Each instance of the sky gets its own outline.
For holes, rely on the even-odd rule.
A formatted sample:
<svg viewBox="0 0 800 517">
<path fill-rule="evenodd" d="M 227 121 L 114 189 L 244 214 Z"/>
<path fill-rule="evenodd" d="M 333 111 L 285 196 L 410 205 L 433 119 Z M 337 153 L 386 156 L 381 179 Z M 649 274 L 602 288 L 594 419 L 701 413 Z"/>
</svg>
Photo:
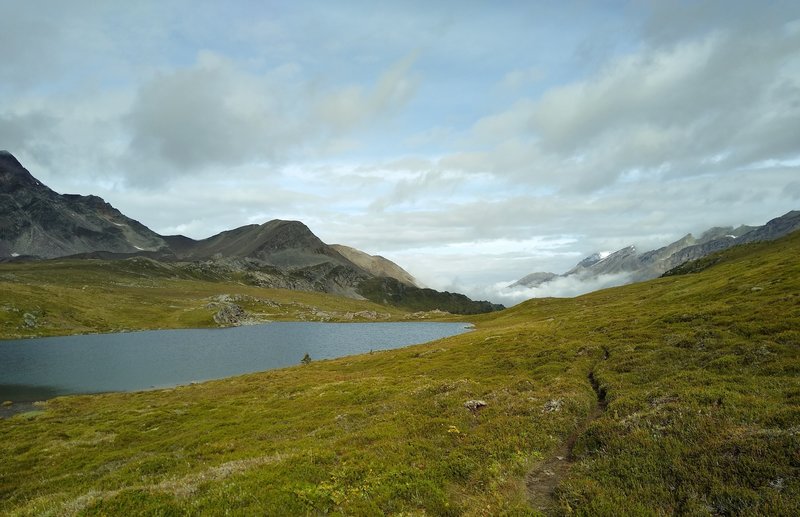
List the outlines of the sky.
<svg viewBox="0 0 800 517">
<path fill-rule="evenodd" d="M 157 232 L 204 238 L 230 228 L 277 219 L 302 220 L 323 242 L 344 244 L 394 260 L 425 285 L 511 305 L 525 296 L 504 287 L 532 271 L 565 272 L 586 255 L 631 245 L 645 251 L 714 226 L 756 225 L 800 207 L 800 2 L 794 1 L 425 1 L 362 2 L 184 1 L 0 1 L 0 147 L 13 153 L 32 174 L 59 193 L 96 194 Z M 566 286 L 547 295 L 573 295 L 582 289 Z"/>
</svg>

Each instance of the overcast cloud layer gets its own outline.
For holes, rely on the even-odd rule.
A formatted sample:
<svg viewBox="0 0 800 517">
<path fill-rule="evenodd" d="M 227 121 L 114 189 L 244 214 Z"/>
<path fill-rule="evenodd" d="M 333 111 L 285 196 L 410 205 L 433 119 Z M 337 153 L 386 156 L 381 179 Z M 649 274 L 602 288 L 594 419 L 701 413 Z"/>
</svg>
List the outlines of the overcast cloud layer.
<svg viewBox="0 0 800 517">
<path fill-rule="evenodd" d="M 223 230 L 277 218 L 302 220 L 327 243 L 342 243 L 395 260 L 427 285 L 506 303 L 528 296 L 574 295 L 588 286 L 556 285 L 545 291 L 509 294 L 502 287 L 533 271 L 564 272 L 587 254 L 634 244 L 646 250 L 715 225 L 761 224 L 800 205 L 800 5 L 797 1 L 625 2 L 393 2 L 387 6 L 369 2 L 64 2 L 3 2 L 0 32 L 0 147 L 13 152 L 34 175 L 59 192 L 97 194 L 158 232 L 203 238 Z M 595 288 L 620 280 L 604 279 Z"/>
</svg>

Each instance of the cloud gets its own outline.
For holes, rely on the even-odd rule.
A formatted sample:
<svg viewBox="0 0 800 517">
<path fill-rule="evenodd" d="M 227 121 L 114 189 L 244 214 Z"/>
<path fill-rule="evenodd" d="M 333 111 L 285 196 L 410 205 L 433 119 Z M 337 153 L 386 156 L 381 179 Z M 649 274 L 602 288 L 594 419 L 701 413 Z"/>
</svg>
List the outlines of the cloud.
<svg viewBox="0 0 800 517">
<path fill-rule="evenodd" d="M 20 88 L 30 86 L 47 74 L 47 68 L 55 66 L 55 56 L 50 50 L 50 43 L 52 37 L 58 39 L 60 33 L 58 24 L 47 17 L 37 16 L 31 11 L 25 10 L 18 12 L 16 16 L 0 16 L 0 46 L 5 49 L 13 49 L 19 59 L 6 59 L 0 60 L 0 78 L 3 84 L 0 89 L 7 89 L 13 86 Z"/>
<path fill-rule="evenodd" d="M 267 77 L 260 77 L 238 70 L 234 63 L 224 57 L 208 52 L 202 52 L 194 66 L 159 74 L 140 88 L 128 119 L 132 133 L 131 154 L 156 157 L 179 170 L 194 170 L 212 165 L 231 165 L 258 158 L 273 157 L 290 141 L 298 139 L 291 104 L 287 104 L 283 86 Z M 161 172 L 154 171 L 158 178 Z"/>
<path fill-rule="evenodd" d="M 513 282 L 499 282 L 487 287 L 479 288 L 464 286 L 464 290 L 470 293 L 473 297 L 489 299 L 495 303 L 502 303 L 508 307 L 529 299 L 536 298 L 556 297 L 560 298 L 577 296 L 598 290 L 630 283 L 630 275 L 622 273 L 605 275 L 589 279 L 582 279 L 574 277 L 559 277 L 538 287 L 532 288 L 518 287 L 510 288 L 509 285 Z"/>
<path fill-rule="evenodd" d="M 9 53 L 0 62 L 0 90 L 23 90 L 42 85 L 41 81 L 56 80 L 59 76 L 72 61 L 64 43 L 76 32 L 82 16 L 92 16 L 87 10 L 86 3 L 74 2 L 70 7 L 77 16 L 64 18 L 53 16 L 42 16 L 43 12 L 58 11 L 59 2 L 43 1 L 36 4 L 7 6 L 11 8 L 0 19 L 0 47 Z M 98 43 L 95 31 L 89 29 L 84 39 L 78 41 L 78 45 L 88 52 L 90 43 Z"/>
<path fill-rule="evenodd" d="M 494 142 L 502 142 L 511 139 L 515 139 L 532 132 L 532 117 L 537 104 L 532 101 L 524 98 L 517 101 L 509 110 L 481 118 L 472 127 L 473 138 L 479 143 Z"/>
<path fill-rule="evenodd" d="M 784 187 L 783 192 L 786 196 L 791 198 L 799 202 L 800 202 L 800 181 L 794 181 L 789 183 Z"/>
<path fill-rule="evenodd" d="M 351 129 L 372 121 L 377 117 L 387 115 L 407 103 L 414 94 L 418 80 L 412 73 L 412 68 L 420 52 L 414 52 L 387 68 L 378 79 L 372 89 L 367 89 L 360 85 L 353 85 L 322 95 L 317 99 L 315 109 L 318 120 L 332 130 L 337 131 Z"/>
<path fill-rule="evenodd" d="M 540 81 L 544 78 L 544 72 L 538 67 L 530 67 L 532 68 L 516 69 L 509 72 L 503 77 L 502 82 L 503 87 L 513 90 L 516 90 L 528 86 L 533 83 Z"/>
<path fill-rule="evenodd" d="M 800 32 L 791 22 L 776 27 L 719 28 L 661 46 L 646 46 L 612 59 L 589 77 L 550 88 L 536 99 L 518 99 L 508 110 L 483 117 L 471 127 L 475 147 L 489 147 L 485 151 L 455 154 L 441 160 L 448 166 L 470 170 L 484 170 L 500 176 L 582 192 L 594 192 L 641 173 L 666 177 L 714 173 L 723 174 L 768 158 L 800 156 L 800 147 L 792 136 L 800 131 Z"/>
<path fill-rule="evenodd" d="M 303 192 L 283 182 L 280 172 L 266 165 L 258 166 L 244 166 L 231 168 L 228 175 L 198 177 L 182 176 L 174 177 L 168 189 L 126 189 L 122 193 L 116 186 L 106 189 L 96 188 L 90 192 L 105 198 L 124 213 L 135 218 L 158 233 L 167 234 L 180 233 L 196 239 L 206 238 L 219 232 L 248 224 L 260 224 L 273 219 L 293 219 L 310 220 L 303 212 L 313 212 L 315 206 L 325 205 L 327 199 L 313 193 Z"/>
<path fill-rule="evenodd" d="M 4 149 L 19 155 L 39 153 L 47 143 L 48 139 L 53 137 L 51 129 L 56 121 L 52 115 L 42 111 L 29 111 L 21 114 L 0 112 L 0 142 Z"/>
<path fill-rule="evenodd" d="M 603 136 L 609 129 L 615 131 L 632 126 L 636 128 L 644 124 L 665 127 L 694 121 L 699 113 L 693 109 L 698 100 L 706 106 L 705 110 L 714 105 L 696 97 L 708 97 L 711 93 L 704 88 L 696 89 L 705 79 L 705 71 L 714 52 L 720 45 L 718 38 L 709 37 L 700 41 L 684 43 L 668 50 L 638 52 L 612 61 L 593 77 L 550 90 L 537 103 L 531 114 L 533 126 L 546 148 L 561 153 L 571 153 Z"/>
<path fill-rule="evenodd" d="M 414 79 L 410 75 L 414 60 L 413 55 L 389 66 L 372 88 L 351 85 L 327 91 L 317 89 L 295 73 L 297 68 L 284 66 L 259 74 L 249 71 L 234 61 L 213 52 L 202 51 L 193 66 L 160 73 L 141 86 L 126 121 L 132 135 L 129 155 L 136 159 L 125 167 L 136 172 L 129 177 L 133 184 L 157 184 L 166 180 L 165 170 L 177 175 L 200 172 L 214 166 L 233 166 L 259 160 L 275 162 L 303 155 L 304 148 L 311 145 L 335 147 L 345 141 L 342 136 L 382 119 L 406 103 L 413 94 Z"/>
<path fill-rule="evenodd" d="M 174 41 L 193 37 L 194 24 L 187 22 L 187 11 L 195 4 L 181 0 L 165 3 L 146 2 L 105 4 L 90 0 L 75 0 L 68 3 L 57 0 L 39 0 L 35 2 L 13 2 L 6 5 L 0 21 L 0 47 L 7 51 L 0 63 L 0 93 L 28 94 L 33 93 L 51 95 L 67 91 L 80 94 L 93 93 L 114 83 L 118 84 L 135 78 L 145 68 L 168 61 L 173 55 Z"/>
<path fill-rule="evenodd" d="M 771 31 L 789 21 L 800 18 L 800 5 L 792 0 L 776 0 L 766 3 L 743 1 L 719 0 L 707 0 L 677 3 L 671 0 L 652 0 L 644 4 L 647 15 L 641 25 L 641 35 L 644 42 L 651 46 L 667 46 L 683 40 L 696 38 L 720 28 L 744 34 L 756 32 Z"/>
</svg>

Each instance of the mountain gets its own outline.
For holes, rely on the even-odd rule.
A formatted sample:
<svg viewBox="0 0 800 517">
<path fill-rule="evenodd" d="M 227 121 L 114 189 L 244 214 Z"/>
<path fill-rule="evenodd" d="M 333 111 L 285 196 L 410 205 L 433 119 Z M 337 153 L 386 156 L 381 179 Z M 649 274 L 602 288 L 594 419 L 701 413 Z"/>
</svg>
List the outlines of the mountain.
<svg viewBox="0 0 800 517">
<path fill-rule="evenodd" d="M 0 257 L 33 256 L 49 258 L 101 250 L 118 253 L 135 253 L 141 251 L 154 251 L 168 249 L 168 244 L 163 238 L 140 223 L 125 216 L 98 196 L 64 195 L 58 194 L 37 180 L 8 152 L 0 150 Z"/>
<path fill-rule="evenodd" d="M 185 238 L 173 250 L 179 259 L 190 260 L 200 260 L 225 257 L 232 258 L 253 258 L 277 267 L 303 267 L 331 261 L 341 264 L 353 265 L 332 247 L 324 243 L 302 223 L 298 221 L 273 220 L 260 225 L 249 225 L 223 232 L 203 240 L 196 241 Z"/>
<path fill-rule="evenodd" d="M 548 272 L 534 272 L 524 277 L 510 285 L 509 288 L 520 287 L 534 287 L 542 284 L 561 276 L 554 273 Z"/>
<path fill-rule="evenodd" d="M 773 240 L 784 236 L 800 228 L 800 211 L 791 211 L 782 216 L 771 220 L 762 226 L 714 227 L 704 232 L 699 238 L 695 238 L 691 233 L 668 245 L 658 249 L 639 254 L 633 245 L 611 253 L 603 254 L 595 253 L 584 259 L 566 273 L 560 275 L 542 272 L 530 274 L 511 284 L 509 288 L 523 287 L 532 288 L 539 287 L 555 280 L 567 278 L 582 281 L 596 280 L 605 275 L 619 275 L 618 283 L 628 283 L 655 278 L 687 262 L 699 259 L 716 252 L 741 244 Z"/>
<path fill-rule="evenodd" d="M 182 236 L 170 236 L 165 238 L 174 256 L 175 261 L 201 264 L 205 273 L 213 272 L 221 277 L 241 275 L 250 283 L 264 287 L 311 291 L 320 291 L 353 298 L 364 298 L 357 291 L 358 286 L 373 275 L 346 258 L 333 247 L 324 243 L 304 224 L 298 221 L 273 220 L 260 225 L 249 225 L 226 231 L 202 240 L 195 240 Z"/>
<path fill-rule="evenodd" d="M 337 251 L 351 262 L 357 265 L 375 277 L 387 277 L 392 278 L 406 285 L 416 287 L 420 287 L 412 275 L 393 262 L 381 256 L 371 255 L 351 247 L 336 244 L 330 246 Z"/>
<path fill-rule="evenodd" d="M 442 309 L 450 312 L 477 313 L 497 308 L 487 302 L 474 302 L 464 296 L 427 290 L 422 293 L 409 273 L 385 258 L 372 256 L 350 247 L 325 243 L 300 221 L 273 220 L 260 225 L 253 224 L 222 232 L 206 239 L 196 240 L 181 235 L 161 236 L 137 221 L 129 218 L 97 196 L 58 194 L 37 180 L 8 152 L 0 151 L 0 260 L 43 259 L 63 257 L 117 260 L 139 256 L 178 265 L 183 273 L 226 281 L 241 281 L 263 287 L 322 292 L 421 310 Z M 398 290 L 395 281 L 405 288 Z"/>
<path fill-rule="evenodd" d="M 636 266 L 637 262 L 637 249 L 633 246 L 629 246 L 613 253 L 608 254 L 595 261 L 596 254 L 589 257 L 591 260 L 590 265 L 586 266 L 587 260 L 585 259 L 565 274 L 568 276 L 573 275 L 583 276 L 590 275 L 615 274 L 626 271 Z"/>
</svg>

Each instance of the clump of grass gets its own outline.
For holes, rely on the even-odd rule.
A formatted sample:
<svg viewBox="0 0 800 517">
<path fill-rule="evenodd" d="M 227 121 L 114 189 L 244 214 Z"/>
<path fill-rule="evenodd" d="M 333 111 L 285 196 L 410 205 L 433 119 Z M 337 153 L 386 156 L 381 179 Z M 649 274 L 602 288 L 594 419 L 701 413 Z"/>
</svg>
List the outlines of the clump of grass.
<svg viewBox="0 0 800 517">
<path fill-rule="evenodd" d="M 601 515 L 664 514 L 796 515 L 800 506 L 800 356 L 796 353 L 800 342 L 800 234 L 721 255 L 714 265 L 698 272 L 598 292 L 573 299 L 533 300 L 497 314 L 472 317 L 478 330 L 431 344 L 328 361 L 161 391 L 57 398 L 48 402 L 43 413 L 0 421 L 0 512 L 12 514 L 124 514 L 137 513 L 346 514 L 525 515 L 538 513 L 529 503 L 525 475 L 569 445 L 570 462 L 544 511 L 559 514 Z M 474 412 L 463 405 L 471 399 L 487 403 Z"/>
</svg>

